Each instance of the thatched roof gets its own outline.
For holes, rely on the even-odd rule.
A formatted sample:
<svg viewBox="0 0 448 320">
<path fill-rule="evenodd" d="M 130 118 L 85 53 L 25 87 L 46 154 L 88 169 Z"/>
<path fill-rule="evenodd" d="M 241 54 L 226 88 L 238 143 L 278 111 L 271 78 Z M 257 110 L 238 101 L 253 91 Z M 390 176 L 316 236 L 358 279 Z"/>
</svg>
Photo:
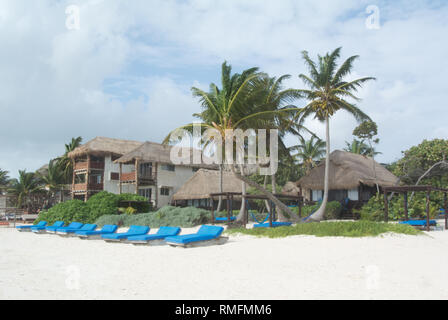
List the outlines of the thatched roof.
<svg viewBox="0 0 448 320">
<path fill-rule="evenodd" d="M 215 170 L 200 169 L 174 194 L 172 200 L 183 200 L 204 199 L 209 198 L 209 194 L 214 193 L 220 193 L 219 182 L 219 178 L 220 172 Z M 242 192 L 242 182 L 234 176 L 232 172 L 224 171 L 223 174 L 223 192 Z"/>
<path fill-rule="evenodd" d="M 114 162 L 121 163 L 125 163 L 132 162 L 136 160 L 147 162 L 156 162 L 160 163 L 173 164 L 171 157 L 171 152 L 174 146 L 167 145 L 151 142 L 146 142 L 141 145 L 135 149 L 127 153 Z M 184 159 L 182 158 L 183 165 L 193 167 L 199 167 L 211 169 L 215 169 L 219 168 L 215 165 L 208 165 L 204 163 L 193 164 L 193 149 L 191 148 L 182 148 L 182 154 L 186 154 L 187 149 L 190 153 L 190 157 Z"/>
<path fill-rule="evenodd" d="M 294 196 L 298 196 L 300 193 L 300 188 L 296 185 L 298 184 L 290 181 L 285 184 L 285 185 L 282 189 L 282 194 Z"/>
<path fill-rule="evenodd" d="M 133 150 L 142 145 L 142 142 L 135 141 L 129 140 L 116 139 L 103 137 L 96 137 L 72 151 L 67 155 L 71 158 L 89 154 L 94 155 L 112 154 L 119 156 L 123 155 Z"/>
<path fill-rule="evenodd" d="M 364 156 L 343 151 L 336 150 L 330 154 L 329 187 L 330 190 L 344 190 L 355 189 L 361 184 L 369 186 L 375 186 L 377 182 L 379 186 L 392 186 L 396 185 L 398 178 L 385 168 L 371 158 Z M 319 165 L 311 170 L 309 174 L 299 180 L 297 184 L 303 188 L 318 190 L 324 190 L 324 183 L 325 161 L 322 161 Z M 376 173 L 376 180 L 375 178 L 374 165 Z"/>
</svg>

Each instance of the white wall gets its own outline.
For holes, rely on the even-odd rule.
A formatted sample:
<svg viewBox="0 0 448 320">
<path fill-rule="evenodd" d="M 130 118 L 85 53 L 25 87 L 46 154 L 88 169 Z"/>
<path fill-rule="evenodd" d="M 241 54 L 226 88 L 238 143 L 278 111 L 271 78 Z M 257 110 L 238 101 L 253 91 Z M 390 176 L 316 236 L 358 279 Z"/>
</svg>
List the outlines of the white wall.
<svg viewBox="0 0 448 320">
<path fill-rule="evenodd" d="M 179 166 L 175 166 L 175 172 L 163 170 L 161 164 L 157 164 L 157 176 L 158 208 L 170 204 L 172 196 L 176 193 L 183 184 L 194 175 L 193 169 L 191 167 Z M 166 187 L 170 188 L 170 196 L 164 196 L 160 195 L 160 191 L 161 187 Z"/>
<path fill-rule="evenodd" d="M 120 164 L 112 162 L 111 154 L 105 157 L 104 178 L 104 190 L 112 193 L 119 194 L 119 180 L 110 180 L 110 173 L 113 172 L 120 173 Z M 122 184 L 122 193 L 135 193 L 135 185 L 126 184 Z M 131 164 L 129 165 L 122 165 L 122 173 L 129 173 L 135 170 L 135 164 Z"/>
</svg>

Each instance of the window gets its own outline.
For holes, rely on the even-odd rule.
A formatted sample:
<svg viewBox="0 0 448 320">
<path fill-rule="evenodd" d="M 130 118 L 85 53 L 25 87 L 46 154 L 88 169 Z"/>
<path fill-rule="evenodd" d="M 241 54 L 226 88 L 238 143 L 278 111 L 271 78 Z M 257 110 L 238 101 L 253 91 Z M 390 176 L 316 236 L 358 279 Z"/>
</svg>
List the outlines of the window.
<svg viewBox="0 0 448 320">
<path fill-rule="evenodd" d="M 358 189 L 351 189 L 353 190 L 348 190 L 348 198 L 353 201 L 357 201 L 359 200 L 359 196 Z"/>
<path fill-rule="evenodd" d="M 110 180 L 119 180 L 119 173 L 115 172 L 110 172 Z"/>
<path fill-rule="evenodd" d="M 75 184 L 81 184 L 86 183 L 86 174 L 79 174 L 75 175 Z"/>
<path fill-rule="evenodd" d="M 165 196 L 169 196 L 170 194 L 170 188 L 164 187 L 163 186 L 160 190 L 160 195 Z"/>
<path fill-rule="evenodd" d="M 175 170 L 175 166 L 173 165 L 163 165 L 161 166 L 162 170 L 169 171 L 170 171 L 174 172 Z"/>
<path fill-rule="evenodd" d="M 143 177 L 150 177 L 152 174 L 152 163 L 143 163 L 141 164 L 140 165 L 140 176 Z"/>
<path fill-rule="evenodd" d="M 312 199 L 310 200 L 314 201 L 318 201 L 322 200 L 323 196 L 323 191 L 321 190 L 312 190 Z"/>
<path fill-rule="evenodd" d="M 150 188 L 146 189 L 139 189 L 138 193 L 139 195 L 144 197 L 149 200 L 151 200 L 152 194 L 152 189 Z"/>
</svg>

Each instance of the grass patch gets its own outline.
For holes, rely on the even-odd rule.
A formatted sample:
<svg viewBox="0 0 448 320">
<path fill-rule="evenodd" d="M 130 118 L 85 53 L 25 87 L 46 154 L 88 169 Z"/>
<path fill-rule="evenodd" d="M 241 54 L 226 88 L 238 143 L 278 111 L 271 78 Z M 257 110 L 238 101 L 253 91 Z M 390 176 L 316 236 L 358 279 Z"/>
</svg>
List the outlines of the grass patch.
<svg viewBox="0 0 448 320">
<path fill-rule="evenodd" d="M 311 235 L 319 237 L 365 237 L 376 236 L 390 232 L 401 234 L 416 235 L 423 233 L 408 225 L 404 225 L 366 221 L 357 221 L 355 222 L 332 222 L 310 223 L 300 224 L 288 227 L 269 228 L 265 228 L 243 229 L 245 228 L 231 229 L 226 231 L 227 234 L 242 234 L 256 236 L 260 237 L 279 238 L 297 235 Z"/>
</svg>

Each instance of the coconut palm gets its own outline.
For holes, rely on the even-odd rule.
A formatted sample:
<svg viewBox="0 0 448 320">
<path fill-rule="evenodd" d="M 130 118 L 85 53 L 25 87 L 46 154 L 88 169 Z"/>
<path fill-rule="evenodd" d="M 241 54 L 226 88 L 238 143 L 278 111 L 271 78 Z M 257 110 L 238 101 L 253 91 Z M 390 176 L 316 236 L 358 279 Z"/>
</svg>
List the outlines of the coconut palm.
<svg viewBox="0 0 448 320">
<path fill-rule="evenodd" d="M 381 154 L 381 152 L 377 152 L 373 146 L 372 147 L 367 144 L 362 140 L 352 139 L 354 140 L 350 143 L 346 141 L 346 147 L 344 150 L 351 153 L 358 154 L 371 157 L 376 155 Z"/>
<path fill-rule="evenodd" d="M 10 180 L 8 175 L 9 173 L 10 172 L 0 169 L 0 191 L 7 186 Z"/>
<path fill-rule="evenodd" d="M 365 83 L 376 78 L 370 77 L 366 77 L 348 81 L 344 80 L 352 71 L 354 62 L 360 56 L 353 56 L 344 61 L 341 66 L 337 69 L 337 61 L 340 56 L 341 48 L 337 48 L 336 50 L 323 56 L 318 55 L 318 61 L 314 62 L 309 56 L 307 51 L 303 51 L 302 54 L 305 63 L 309 70 L 309 75 L 301 74 L 298 76 L 310 89 L 300 90 L 309 102 L 301 114 L 299 123 L 302 123 L 311 116 L 320 121 L 325 123 L 326 129 L 326 149 L 325 172 L 324 196 L 321 207 L 310 217 L 309 221 L 319 221 L 323 219 L 328 199 L 329 162 L 330 146 L 330 140 L 329 125 L 330 119 L 338 110 L 344 110 L 354 116 L 357 121 L 371 120 L 368 116 L 353 103 L 348 101 L 350 98 L 355 101 L 361 100 L 355 96 L 356 91 Z"/>
<path fill-rule="evenodd" d="M 300 144 L 289 148 L 292 152 L 297 151 L 294 157 L 302 166 L 304 166 L 307 172 L 316 165 L 316 162 L 321 160 L 325 154 L 325 147 L 326 143 L 317 137 L 313 135 L 309 140 L 305 140 L 301 135 L 299 137 Z"/>
<path fill-rule="evenodd" d="M 192 88 L 193 95 L 199 99 L 203 111 L 193 115 L 201 120 L 200 126 L 204 129 L 215 129 L 220 133 L 222 141 L 214 145 L 223 145 L 226 140 L 227 130 L 241 129 L 245 130 L 251 128 L 256 129 L 261 128 L 265 129 L 278 128 L 280 124 L 287 124 L 286 117 L 291 117 L 291 112 L 297 112 L 297 108 L 289 105 L 291 101 L 299 96 L 297 90 L 282 90 L 281 82 L 289 76 L 283 76 L 278 79 L 270 78 L 256 68 L 248 69 L 240 73 L 231 74 L 231 66 L 224 62 L 222 66 L 221 88 L 212 83 L 208 92 L 196 88 Z M 291 210 L 265 189 L 246 177 L 243 166 L 229 165 L 236 177 L 246 184 L 257 189 L 263 193 L 281 209 L 294 216 Z M 173 131 L 182 129 L 192 132 L 194 124 L 188 124 Z M 165 143 L 169 142 L 170 135 L 165 139 Z M 226 165 L 229 159 L 224 159 Z"/>
<path fill-rule="evenodd" d="M 65 177 L 64 172 L 57 161 L 58 160 L 51 160 L 48 165 L 48 169 L 46 170 L 44 174 L 38 172 L 38 176 L 54 198 L 56 192 L 60 191 L 60 201 L 63 202 L 63 193 L 65 182 Z"/>
<path fill-rule="evenodd" d="M 71 180 L 73 176 L 73 165 L 72 161 L 68 156 L 69 153 L 81 145 L 82 139 L 82 137 L 78 137 L 76 138 L 72 138 L 70 142 L 67 144 L 65 144 L 65 151 L 64 155 L 58 158 L 57 159 L 58 165 L 62 170 L 64 174 L 64 182 L 67 184 L 71 183 Z"/>
<path fill-rule="evenodd" d="M 11 186 L 8 191 L 17 198 L 17 207 L 20 208 L 26 203 L 30 209 L 31 196 L 38 192 L 42 191 L 42 182 L 34 172 L 26 172 L 26 170 L 19 170 L 19 178 L 11 180 Z"/>
</svg>

